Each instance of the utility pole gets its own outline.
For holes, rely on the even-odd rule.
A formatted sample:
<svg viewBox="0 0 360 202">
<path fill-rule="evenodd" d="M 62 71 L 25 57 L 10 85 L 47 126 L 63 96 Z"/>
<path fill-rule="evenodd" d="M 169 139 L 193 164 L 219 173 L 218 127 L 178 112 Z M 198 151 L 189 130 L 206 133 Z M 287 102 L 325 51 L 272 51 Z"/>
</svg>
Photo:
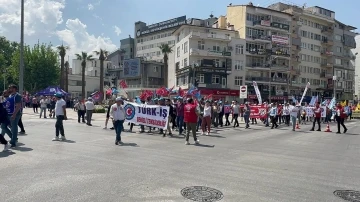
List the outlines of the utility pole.
<svg viewBox="0 0 360 202">
<path fill-rule="evenodd" d="M 19 92 L 22 96 L 24 88 L 24 0 L 21 0 L 21 31 L 20 48 L 20 60 L 19 83 Z"/>
</svg>

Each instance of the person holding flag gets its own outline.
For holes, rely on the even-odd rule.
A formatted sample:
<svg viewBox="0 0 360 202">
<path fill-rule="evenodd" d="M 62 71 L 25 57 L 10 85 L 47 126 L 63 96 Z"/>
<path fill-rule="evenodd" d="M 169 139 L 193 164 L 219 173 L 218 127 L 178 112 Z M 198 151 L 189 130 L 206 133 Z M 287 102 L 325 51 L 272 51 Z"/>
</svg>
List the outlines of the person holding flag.
<svg viewBox="0 0 360 202">
<path fill-rule="evenodd" d="M 312 129 L 309 131 L 314 131 L 315 125 L 317 121 L 318 124 L 318 130 L 316 131 L 321 131 L 321 120 L 320 122 L 321 116 L 321 111 L 320 102 L 317 102 L 315 105 L 314 110 L 313 108 L 314 114 L 313 126 Z"/>
</svg>

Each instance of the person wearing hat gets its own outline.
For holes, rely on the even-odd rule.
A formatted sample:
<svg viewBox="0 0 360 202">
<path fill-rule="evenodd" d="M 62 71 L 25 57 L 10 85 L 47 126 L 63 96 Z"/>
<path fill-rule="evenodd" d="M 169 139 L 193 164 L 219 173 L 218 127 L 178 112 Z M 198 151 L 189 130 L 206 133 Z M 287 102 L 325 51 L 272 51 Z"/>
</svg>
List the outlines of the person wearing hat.
<svg viewBox="0 0 360 202">
<path fill-rule="evenodd" d="M 67 120 L 66 111 L 66 103 L 64 99 L 61 97 L 63 97 L 62 93 L 59 93 L 59 92 L 55 94 L 57 101 L 55 105 L 55 114 L 56 118 L 55 129 L 55 138 L 53 138 L 53 141 L 59 141 L 59 135 L 61 135 L 61 140 L 66 140 L 64 130 L 63 124 L 63 120 Z"/>
<path fill-rule="evenodd" d="M 123 100 L 119 97 L 115 99 L 116 103 L 111 106 L 110 113 L 111 117 L 113 120 L 116 136 L 115 145 L 123 144 L 123 142 L 121 140 L 121 133 L 123 130 L 123 125 L 125 118 L 125 111 L 122 105 L 123 104 Z"/>
<path fill-rule="evenodd" d="M 85 103 L 86 112 L 86 116 L 87 124 L 88 126 L 92 126 L 91 122 L 93 111 L 95 108 L 95 106 L 91 97 L 89 97 Z"/>
</svg>

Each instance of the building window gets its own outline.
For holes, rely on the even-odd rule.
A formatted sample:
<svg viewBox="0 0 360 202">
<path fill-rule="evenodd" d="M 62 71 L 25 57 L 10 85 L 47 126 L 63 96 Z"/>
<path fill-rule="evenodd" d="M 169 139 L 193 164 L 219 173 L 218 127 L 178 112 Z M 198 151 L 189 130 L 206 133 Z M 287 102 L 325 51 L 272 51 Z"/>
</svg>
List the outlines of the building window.
<svg viewBox="0 0 360 202">
<path fill-rule="evenodd" d="M 227 86 L 226 85 L 226 77 L 222 77 L 222 80 L 221 85 Z"/>
<path fill-rule="evenodd" d="M 216 38 L 216 32 L 211 32 L 211 38 Z"/>
<path fill-rule="evenodd" d="M 205 49 L 205 42 L 203 41 L 198 41 L 198 49 L 203 50 Z"/>
<path fill-rule="evenodd" d="M 342 65 L 342 60 L 337 58 L 335 60 L 335 64 L 340 65 Z"/>
<path fill-rule="evenodd" d="M 220 60 L 218 59 L 214 59 L 215 68 L 216 67 L 220 67 Z"/>
<path fill-rule="evenodd" d="M 156 65 L 153 70 L 154 72 L 158 72 L 158 67 Z"/>
<path fill-rule="evenodd" d="M 188 42 L 185 42 L 184 45 L 184 53 L 187 53 L 188 51 Z"/>
<path fill-rule="evenodd" d="M 236 60 L 235 63 L 235 70 L 243 70 L 243 61 L 239 60 Z"/>
<path fill-rule="evenodd" d="M 212 75 L 212 84 L 220 84 L 220 76 L 218 75 Z"/>
<path fill-rule="evenodd" d="M 239 45 L 239 44 L 235 46 L 235 52 L 238 56 L 238 54 L 243 54 L 243 45 Z"/>
<path fill-rule="evenodd" d="M 198 82 L 200 83 L 204 83 L 204 74 L 198 74 L 197 77 Z"/>
<path fill-rule="evenodd" d="M 342 51 L 342 47 L 336 47 L 336 51 L 337 53 L 341 53 Z"/>
<path fill-rule="evenodd" d="M 188 59 L 186 57 L 184 60 L 184 67 L 188 66 Z"/>
<path fill-rule="evenodd" d="M 220 46 L 216 43 L 213 47 L 213 51 L 220 52 Z"/>
<path fill-rule="evenodd" d="M 243 85 L 243 78 L 239 76 L 235 76 L 235 86 L 239 86 Z"/>
<path fill-rule="evenodd" d="M 341 35 L 335 35 L 335 40 L 340 41 L 341 41 L 342 37 Z"/>
<path fill-rule="evenodd" d="M 180 47 L 181 46 L 177 47 L 177 57 L 180 57 Z"/>
<path fill-rule="evenodd" d="M 97 77 L 97 70 L 95 70 L 95 77 Z"/>
</svg>

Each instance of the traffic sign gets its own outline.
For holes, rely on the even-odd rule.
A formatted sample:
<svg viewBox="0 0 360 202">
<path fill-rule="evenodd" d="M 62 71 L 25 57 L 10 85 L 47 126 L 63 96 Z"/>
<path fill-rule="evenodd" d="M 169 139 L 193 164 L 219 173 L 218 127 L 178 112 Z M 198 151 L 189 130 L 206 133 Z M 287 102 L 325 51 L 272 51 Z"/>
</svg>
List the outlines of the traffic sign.
<svg viewBox="0 0 360 202">
<path fill-rule="evenodd" d="M 246 85 L 244 86 L 240 86 L 240 90 L 239 97 L 241 99 L 246 99 L 247 97 L 248 92 L 247 91 L 247 86 Z"/>
</svg>

